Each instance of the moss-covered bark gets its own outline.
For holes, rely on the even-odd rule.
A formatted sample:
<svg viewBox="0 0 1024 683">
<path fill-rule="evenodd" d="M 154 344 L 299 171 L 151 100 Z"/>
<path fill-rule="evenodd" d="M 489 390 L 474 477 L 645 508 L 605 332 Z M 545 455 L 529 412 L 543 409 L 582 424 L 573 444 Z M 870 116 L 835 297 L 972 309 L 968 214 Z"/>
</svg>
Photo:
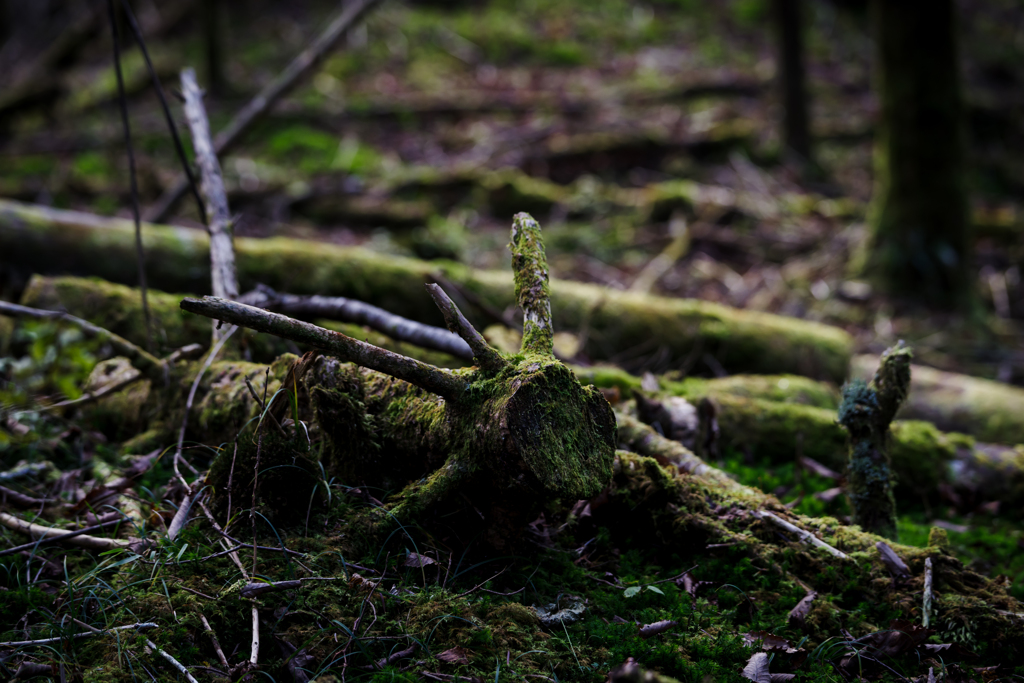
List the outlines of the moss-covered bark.
<svg viewBox="0 0 1024 683">
<path fill-rule="evenodd" d="M 839 328 L 758 312 L 742 311 L 711 303 L 611 291 L 593 285 L 554 280 L 550 287 L 554 326 L 567 330 L 589 328 L 584 352 L 593 358 L 605 358 L 635 348 L 663 349 L 680 363 L 696 349 L 714 356 L 729 372 L 792 373 L 842 382 L 846 375 L 852 344 L 850 337 Z M 425 322 L 436 323 L 436 314 L 422 285 L 438 272 L 500 310 L 516 302 L 508 272 L 476 271 L 453 265 L 446 266 L 376 254 L 370 251 L 280 238 L 259 240 L 235 239 L 239 286 L 244 291 L 261 282 L 281 291 L 345 296 L 375 304 L 394 313 Z M 125 221 L 0 201 L 0 257 L 8 267 L 43 273 L 91 274 L 116 282 L 134 282 L 132 225 Z M 153 286 L 166 291 L 209 292 L 208 237 L 201 232 L 180 228 L 149 226 L 144 228 L 147 273 Z"/>
<path fill-rule="evenodd" d="M 848 430 L 850 438 L 848 468 L 848 492 L 854 512 L 854 521 L 867 530 L 895 540 L 897 533 L 896 501 L 893 492 L 893 477 L 890 453 L 890 425 L 909 390 L 911 350 L 901 343 L 884 352 L 877 372 L 869 385 L 857 379 L 844 386 L 842 403 L 838 413 L 838 422 Z"/>
<path fill-rule="evenodd" d="M 881 112 L 875 155 L 875 188 L 865 269 L 891 291 L 942 304 L 964 303 L 971 288 L 970 265 L 971 241 L 966 183 L 965 144 L 957 44 L 956 8 L 953 0 L 905 0 L 901 2 L 874 0 L 871 4 L 876 42 L 876 73 Z"/>
</svg>

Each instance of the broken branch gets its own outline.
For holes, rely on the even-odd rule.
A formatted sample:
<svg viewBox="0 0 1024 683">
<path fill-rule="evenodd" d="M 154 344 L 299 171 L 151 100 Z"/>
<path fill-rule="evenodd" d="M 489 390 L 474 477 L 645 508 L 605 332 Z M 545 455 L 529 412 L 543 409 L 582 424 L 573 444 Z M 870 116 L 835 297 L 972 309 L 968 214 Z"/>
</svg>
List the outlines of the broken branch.
<svg viewBox="0 0 1024 683">
<path fill-rule="evenodd" d="M 305 344 L 337 356 L 343 360 L 385 373 L 448 399 L 457 399 L 464 392 L 464 382 L 452 373 L 412 359 L 351 338 L 339 333 L 281 315 L 243 304 L 213 297 L 205 297 L 201 300 L 186 298 L 180 303 L 183 310 Z"/>
</svg>

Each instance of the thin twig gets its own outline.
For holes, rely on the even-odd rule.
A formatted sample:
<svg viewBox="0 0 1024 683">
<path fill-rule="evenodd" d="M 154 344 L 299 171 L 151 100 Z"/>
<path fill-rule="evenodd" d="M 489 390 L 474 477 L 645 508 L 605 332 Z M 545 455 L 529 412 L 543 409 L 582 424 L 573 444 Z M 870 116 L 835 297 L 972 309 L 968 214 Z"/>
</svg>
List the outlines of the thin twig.
<svg viewBox="0 0 1024 683">
<path fill-rule="evenodd" d="M 143 377 L 142 373 L 136 372 L 120 380 L 90 392 L 85 393 L 76 399 L 71 399 L 44 406 L 39 409 L 43 412 L 55 410 L 67 407 L 86 404 L 96 401 L 108 395 L 116 392 L 134 383 Z"/>
<path fill-rule="evenodd" d="M 119 631 L 132 629 L 139 630 L 158 628 L 157 624 L 149 622 L 143 622 L 134 624 L 112 628 L 105 630 L 92 630 L 88 632 L 35 640 L 16 641 L 0 642 L 0 647 L 21 647 L 46 645 L 54 643 L 59 643 L 69 638 L 75 639 L 100 635 L 104 635 Z"/>
<path fill-rule="evenodd" d="M 491 372 L 497 372 L 511 365 L 498 351 L 491 347 L 483 337 L 471 324 L 438 284 L 426 284 L 427 289 L 435 304 L 441 312 L 450 332 L 459 335 L 470 348 L 474 358 L 481 368 Z"/>
<path fill-rule="evenodd" d="M 0 551 L 1 556 L 33 548 L 45 543 L 63 542 L 67 541 L 74 545 L 88 549 L 105 550 L 127 547 L 132 541 L 121 539 L 112 539 L 96 537 L 85 535 L 97 530 L 123 523 L 122 519 L 115 520 L 69 532 L 28 522 L 12 515 L 0 511 L 0 523 L 7 527 L 38 538 L 36 541 Z"/>
<path fill-rule="evenodd" d="M 758 510 L 752 510 L 751 512 L 754 516 L 764 520 L 768 520 L 787 531 L 796 535 L 805 543 L 812 545 L 819 548 L 840 559 L 846 560 L 851 558 L 844 553 L 822 541 L 809 532 L 798 527 L 768 511 Z"/>
<path fill-rule="evenodd" d="M 428 325 L 396 315 L 386 310 L 364 302 L 342 297 L 332 297 L 315 295 L 307 296 L 279 293 L 264 285 L 260 285 L 254 290 L 243 295 L 239 300 L 247 304 L 293 316 L 313 318 L 323 318 L 364 325 L 380 332 L 399 342 L 407 342 L 424 348 L 435 349 L 465 360 L 473 360 L 473 351 L 463 339 L 444 328 Z"/>
<path fill-rule="evenodd" d="M 260 399 L 247 375 L 244 380 L 251 396 L 253 397 L 260 409 L 261 415 L 267 411 L 264 402 Z M 287 434 L 282 426 L 276 416 L 271 413 L 269 416 L 279 433 L 283 436 L 287 436 Z"/>
<path fill-rule="evenodd" d="M 0 486 L 0 502 L 8 502 L 22 507 L 31 508 L 46 505 L 53 501 L 46 499 L 40 499 L 31 497 L 3 486 Z"/>
<path fill-rule="evenodd" d="M 140 293 L 146 332 L 146 346 L 148 351 L 153 351 L 152 327 L 151 316 L 148 304 L 143 244 L 142 240 L 136 166 L 131 134 L 121 63 L 119 39 L 115 14 L 114 0 L 107 0 L 108 12 L 112 36 L 113 52 L 121 115 L 129 164 L 130 190 L 135 231 L 135 241 Z"/>
<path fill-rule="evenodd" d="M 62 320 L 78 327 L 86 336 L 99 338 L 110 343 L 118 354 L 127 357 L 135 367 L 150 377 L 162 378 L 165 365 L 161 360 L 126 339 L 92 323 L 62 311 L 52 311 L 32 308 L 0 300 L 0 314 L 18 318 L 49 319 Z"/>
<path fill-rule="evenodd" d="M 306 344 L 367 368 L 376 370 L 408 382 L 450 400 L 457 400 L 465 390 L 465 382 L 455 374 L 411 358 L 385 350 L 336 332 L 251 306 L 214 297 L 205 297 L 201 300 L 188 298 L 182 300 L 180 306 L 183 310 Z"/>
<path fill-rule="evenodd" d="M 208 633 L 213 643 L 218 658 L 225 669 L 230 669 L 230 666 L 223 651 L 215 633 L 206 618 L 205 615 L 200 612 L 200 617 L 205 629 Z"/>
<path fill-rule="evenodd" d="M 188 185 L 191 189 L 196 201 L 201 222 L 206 223 L 206 213 L 189 163 L 180 137 L 178 133 L 159 77 L 154 67 L 140 27 L 128 0 L 120 0 L 130 27 L 143 55 L 155 90 L 158 96 L 179 160 L 186 175 Z"/>
<path fill-rule="evenodd" d="M 183 519 L 190 508 L 192 489 L 190 484 L 184 480 L 178 469 L 178 462 L 180 461 L 189 414 L 201 379 L 227 341 L 238 327 L 231 327 L 214 346 L 209 353 L 206 360 L 194 379 L 187 399 L 173 462 L 176 475 L 186 489 L 186 494 L 180 505 L 168 529 L 168 538 L 173 540 L 187 520 Z"/>
</svg>

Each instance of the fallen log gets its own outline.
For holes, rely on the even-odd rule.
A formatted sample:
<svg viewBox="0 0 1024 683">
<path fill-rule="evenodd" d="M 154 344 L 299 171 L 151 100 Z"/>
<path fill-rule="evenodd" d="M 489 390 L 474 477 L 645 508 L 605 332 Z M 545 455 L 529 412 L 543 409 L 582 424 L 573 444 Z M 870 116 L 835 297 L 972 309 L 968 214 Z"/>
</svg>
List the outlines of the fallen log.
<svg viewBox="0 0 1024 683">
<path fill-rule="evenodd" d="M 853 341 L 844 331 L 830 326 L 763 313 L 738 310 L 712 303 L 612 291 L 588 284 L 556 280 L 551 282 L 551 299 L 558 329 L 589 329 L 583 351 L 592 358 L 614 358 L 625 367 L 655 352 L 666 354 L 681 366 L 692 353 L 711 354 L 728 372 L 791 373 L 841 382 L 846 376 Z M 499 310 L 516 303 L 507 272 L 474 270 L 452 264 L 446 266 L 376 254 L 367 250 L 280 238 L 257 240 L 240 238 L 235 241 L 239 286 L 244 292 L 259 283 L 295 294 L 323 294 L 355 298 L 420 322 L 435 322 L 431 301 L 421 285 L 440 275 Z M 6 269 L 47 273 L 71 273 L 96 275 L 115 282 L 133 282 L 134 245 L 130 222 L 0 200 L 0 258 Z M 197 231 L 173 227 L 145 226 L 146 270 L 152 284 L 166 291 L 209 292 L 208 237 Z"/>
<path fill-rule="evenodd" d="M 697 407 L 705 398 L 713 404 L 720 434 L 719 449 L 739 449 L 756 458 L 776 463 L 790 462 L 801 454 L 840 472 L 845 469 L 846 434 L 835 422 L 839 394 L 835 386 L 794 375 L 738 375 L 722 378 L 653 379 L 659 388 L 651 398 L 680 397 Z M 893 467 L 898 479 L 896 496 L 917 502 L 923 495 L 938 501 L 940 489 L 957 496 L 966 507 L 988 500 L 1024 500 L 1024 448 L 982 443 L 963 433 L 944 433 L 924 421 L 898 421 L 893 428 Z M 145 338 L 137 289 L 93 279 L 35 276 L 24 293 L 23 304 L 39 308 L 64 309 L 135 342 Z M 180 296 L 150 290 L 155 336 L 162 346 L 177 348 L 194 343 L 209 344 L 209 323 L 198 317 L 177 312 Z M 358 327 L 315 320 L 317 324 L 441 367 L 460 367 L 459 360 L 446 354 L 425 351 Z M 614 366 L 572 367 L 580 382 L 615 391 L 625 400 L 638 391 L 645 391 L 643 379 Z M 231 420 L 212 419 L 208 407 L 200 401 L 189 423 L 217 425 L 215 431 L 190 430 L 189 437 L 203 442 L 231 438 L 256 408 L 250 404 Z M 301 350 L 272 335 L 240 329 L 243 357 L 269 364 L 284 352 Z M 248 376 L 255 381 L 261 366 L 249 363 L 237 365 L 214 363 L 211 384 L 222 383 L 225 376 Z M 145 439 L 132 450 L 147 450 L 160 444 Z M 204 380 L 198 397 L 206 396 L 210 386 Z M 117 397 L 106 398 L 104 405 L 115 405 Z M 662 430 L 667 434 L 672 427 L 663 423 Z"/>
</svg>

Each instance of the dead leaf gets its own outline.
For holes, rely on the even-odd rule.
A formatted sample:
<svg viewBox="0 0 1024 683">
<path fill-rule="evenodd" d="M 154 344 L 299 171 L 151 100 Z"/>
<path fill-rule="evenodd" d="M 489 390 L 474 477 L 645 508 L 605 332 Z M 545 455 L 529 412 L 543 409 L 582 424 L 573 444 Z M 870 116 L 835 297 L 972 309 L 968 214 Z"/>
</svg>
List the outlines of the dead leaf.
<svg viewBox="0 0 1024 683">
<path fill-rule="evenodd" d="M 435 564 L 437 563 L 434 559 L 427 556 L 412 552 L 409 552 L 403 564 L 406 567 L 413 567 L 418 568 Z"/>
<path fill-rule="evenodd" d="M 757 683 L 778 683 L 795 679 L 795 674 L 773 674 L 769 672 L 769 655 L 763 652 L 759 652 L 754 654 L 748 661 L 742 672 L 742 676 Z"/>
<path fill-rule="evenodd" d="M 454 664 L 469 664 L 469 658 L 468 660 L 469 651 L 459 645 L 436 655 L 437 659 L 443 662 Z"/>
<path fill-rule="evenodd" d="M 768 651 L 779 651 L 789 653 L 795 653 L 796 649 L 792 647 L 788 640 L 766 631 L 751 631 L 753 632 L 743 633 L 744 644 L 750 647 L 755 647 L 760 643 L 762 649 Z"/>
<path fill-rule="evenodd" d="M 802 626 L 806 621 L 808 615 L 812 607 L 813 602 L 818 595 L 816 591 L 809 591 L 789 613 L 788 617 L 789 623 L 795 623 Z"/>
<path fill-rule="evenodd" d="M 901 577 L 910 575 L 910 569 L 906 564 L 899 556 L 889 545 L 882 541 L 877 541 L 875 547 L 879 550 L 882 559 L 888 570 L 893 574 Z"/>
<path fill-rule="evenodd" d="M 639 629 L 639 634 L 641 638 L 647 638 L 664 632 L 678 624 L 678 621 L 663 620 L 641 626 Z"/>
</svg>

